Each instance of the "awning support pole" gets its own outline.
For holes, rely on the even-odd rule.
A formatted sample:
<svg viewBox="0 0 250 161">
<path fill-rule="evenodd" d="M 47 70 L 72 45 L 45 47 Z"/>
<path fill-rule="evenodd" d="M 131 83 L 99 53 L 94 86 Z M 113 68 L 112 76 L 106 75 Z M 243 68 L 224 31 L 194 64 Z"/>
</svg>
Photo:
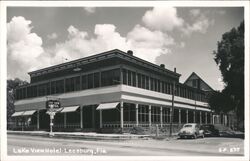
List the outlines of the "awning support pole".
<svg viewBox="0 0 250 161">
<path fill-rule="evenodd" d="M 200 124 L 202 124 L 202 112 L 200 110 Z"/>
<path fill-rule="evenodd" d="M 83 112 L 82 114 L 83 110 L 81 105 L 80 107 L 80 127 L 82 130 L 83 126 Z"/>
<path fill-rule="evenodd" d="M 100 128 L 102 128 L 102 110 L 99 110 L 100 117 L 99 122 L 100 120 Z"/>
<path fill-rule="evenodd" d="M 67 117 L 67 113 L 65 111 L 64 116 L 64 128 L 66 128 Z"/>
<path fill-rule="evenodd" d="M 148 108 L 150 109 L 149 110 L 148 118 L 149 120 L 149 127 L 151 127 L 151 105 L 150 104 Z"/>
<path fill-rule="evenodd" d="M 40 122 L 39 114 L 39 110 L 37 110 L 37 130 L 41 129 L 40 128 L 40 123 L 39 120 Z"/>
<path fill-rule="evenodd" d="M 162 114 L 163 110 L 163 107 L 161 105 L 160 110 L 160 127 L 164 126 L 163 125 L 163 117 L 162 119 L 163 116 L 163 112 Z"/>
<path fill-rule="evenodd" d="M 120 105 L 120 126 L 122 130 L 123 128 L 123 102 L 121 100 Z"/>
<path fill-rule="evenodd" d="M 207 124 L 207 111 L 205 114 L 205 124 Z"/>
<path fill-rule="evenodd" d="M 181 123 L 181 109 L 177 110 L 179 111 L 179 126 Z"/>
<path fill-rule="evenodd" d="M 139 123 L 138 114 L 138 104 L 135 104 L 136 114 L 136 125 L 138 128 Z"/>
</svg>

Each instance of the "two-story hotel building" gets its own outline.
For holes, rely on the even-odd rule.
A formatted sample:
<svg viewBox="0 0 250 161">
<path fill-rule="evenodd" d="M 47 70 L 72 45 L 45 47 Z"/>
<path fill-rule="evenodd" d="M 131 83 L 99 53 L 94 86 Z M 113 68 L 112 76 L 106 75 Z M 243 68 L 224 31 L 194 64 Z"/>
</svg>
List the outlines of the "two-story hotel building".
<svg viewBox="0 0 250 161">
<path fill-rule="evenodd" d="M 27 73 L 30 75 L 30 83 L 16 88 L 15 114 L 11 115 L 17 119 L 16 125 L 21 125 L 29 129 L 49 129 L 49 116 L 46 109 L 46 101 L 49 99 L 56 99 L 60 101 L 62 110 L 55 115 L 54 120 L 54 127 L 63 130 L 75 129 L 86 130 L 95 130 L 109 128 L 128 128 L 137 126 L 146 127 L 150 127 L 157 124 L 160 127 L 168 127 L 170 123 L 171 111 L 173 108 L 173 123 L 176 125 L 195 122 L 202 124 L 209 123 L 214 123 L 216 119 L 207 103 L 207 98 L 209 94 L 213 89 L 194 73 L 183 83 L 179 83 L 180 74 L 174 69 L 173 71 L 166 69 L 164 64 L 158 65 L 154 64 L 134 56 L 132 51 L 124 52 L 117 49 L 110 51 L 68 62 Z"/>
</svg>

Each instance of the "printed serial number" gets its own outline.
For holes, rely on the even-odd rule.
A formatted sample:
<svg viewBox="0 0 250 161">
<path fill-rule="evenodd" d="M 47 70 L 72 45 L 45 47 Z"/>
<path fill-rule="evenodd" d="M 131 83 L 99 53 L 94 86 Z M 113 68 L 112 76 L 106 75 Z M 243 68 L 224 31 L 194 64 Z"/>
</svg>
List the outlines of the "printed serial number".
<svg viewBox="0 0 250 161">
<path fill-rule="evenodd" d="M 219 152 L 232 152 L 230 153 L 235 152 L 240 152 L 240 148 L 238 147 L 229 147 L 231 148 L 225 147 L 220 147 L 219 150 Z"/>
</svg>

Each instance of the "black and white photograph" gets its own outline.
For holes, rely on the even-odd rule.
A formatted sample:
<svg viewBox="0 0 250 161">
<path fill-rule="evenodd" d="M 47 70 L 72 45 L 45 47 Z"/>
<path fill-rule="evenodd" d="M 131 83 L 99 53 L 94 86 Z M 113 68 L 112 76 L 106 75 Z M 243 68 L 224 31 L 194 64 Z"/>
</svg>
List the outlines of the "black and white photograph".
<svg viewBox="0 0 250 161">
<path fill-rule="evenodd" d="M 169 158 L 183 160 L 212 160 L 220 158 L 226 160 L 249 160 L 249 2 L 234 1 L 230 3 L 208 2 L 175 2 L 170 3 L 153 1 L 147 2 L 107 2 L 33 2 L 27 4 L 3 2 L 5 18 L 0 18 L 3 27 L 1 42 L 1 71 L 1 126 L 1 160 L 27 160 L 43 160 L 47 157 L 51 160 L 126 160 L 165 160 Z"/>
</svg>

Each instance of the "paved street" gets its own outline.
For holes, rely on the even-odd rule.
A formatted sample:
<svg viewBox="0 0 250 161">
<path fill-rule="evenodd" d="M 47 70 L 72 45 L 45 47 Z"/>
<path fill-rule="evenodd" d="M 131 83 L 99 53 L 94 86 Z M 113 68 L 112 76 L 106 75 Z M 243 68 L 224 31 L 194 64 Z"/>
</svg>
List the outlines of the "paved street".
<svg viewBox="0 0 250 161">
<path fill-rule="evenodd" d="M 213 138 L 195 139 L 197 140 L 189 139 L 182 139 L 160 140 L 155 140 L 151 139 L 145 140 L 125 140 L 119 141 L 115 140 L 111 141 L 107 141 L 99 140 L 95 141 L 89 140 L 57 138 L 52 138 L 37 136 L 28 136 L 20 135 L 8 134 L 7 140 L 8 146 L 8 155 L 90 155 L 125 156 L 143 156 L 147 155 L 164 156 L 230 156 L 234 155 L 239 156 L 243 155 L 244 151 L 244 145 L 243 147 L 244 140 L 237 138 Z"/>
</svg>

